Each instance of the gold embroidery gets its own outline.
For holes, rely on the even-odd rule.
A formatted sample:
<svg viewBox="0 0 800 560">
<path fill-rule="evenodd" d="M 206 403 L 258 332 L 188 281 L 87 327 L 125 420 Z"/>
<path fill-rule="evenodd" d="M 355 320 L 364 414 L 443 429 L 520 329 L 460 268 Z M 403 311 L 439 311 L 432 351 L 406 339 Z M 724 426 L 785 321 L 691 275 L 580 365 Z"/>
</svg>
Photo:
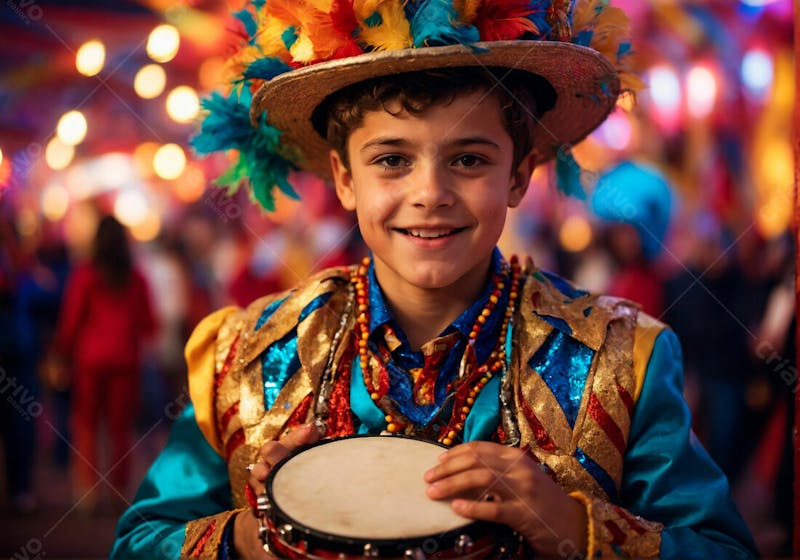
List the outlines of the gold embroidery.
<svg viewBox="0 0 800 560">
<path fill-rule="evenodd" d="M 643 312 L 638 314 L 638 319 L 635 331 L 633 354 L 634 375 L 635 383 L 633 399 L 637 403 L 642 389 L 647 366 L 657 337 L 667 326 Z"/>
<path fill-rule="evenodd" d="M 225 526 L 231 521 L 234 516 L 242 510 L 232 510 L 215 515 L 188 522 L 185 531 L 185 535 L 180 557 L 183 558 L 198 558 L 202 560 L 215 560 L 218 558 L 219 550 Z M 198 542 L 206 533 L 211 523 L 214 523 L 214 528 L 197 556 L 192 556 Z"/>
</svg>

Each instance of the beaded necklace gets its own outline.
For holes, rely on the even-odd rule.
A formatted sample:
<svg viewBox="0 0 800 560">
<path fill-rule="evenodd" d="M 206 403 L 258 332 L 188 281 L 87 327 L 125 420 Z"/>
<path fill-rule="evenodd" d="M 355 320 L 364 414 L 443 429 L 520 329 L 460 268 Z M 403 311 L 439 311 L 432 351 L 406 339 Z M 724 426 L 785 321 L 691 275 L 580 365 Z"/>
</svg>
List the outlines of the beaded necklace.
<svg viewBox="0 0 800 560">
<path fill-rule="evenodd" d="M 448 399 L 452 399 L 452 413 L 450 419 L 439 430 L 437 438 L 440 443 L 449 446 L 457 442 L 463 430 L 466 419 L 479 393 L 494 376 L 507 370 L 506 340 L 518 297 L 520 270 L 518 260 L 514 255 L 509 265 L 504 264 L 501 271 L 492 278 L 493 287 L 486 305 L 477 318 L 470 331 L 460 365 L 458 377 L 448 386 Z M 366 258 L 354 269 L 351 281 L 354 288 L 356 321 L 354 331 L 358 347 L 359 361 L 364 383 L 373 402 L 385 413 L 386 431 L 393 434 L 400 433 L 414 434 L 414 429 L 410 422 L 396 410 L 391 401 L 386 395 L 388 391 L 388 381 L 385 377 L 385 369 L 379 372 L 377 386 L 372 380 L 370 354 L 368 346 L 369 331 L 368 271 L 371 259 Z M 483 326 L 494 311 L 510 277 L 509 301 L 505 310 L 498 340 L 486 362 L 477 367 L 475 346 Z"/>
</svg>

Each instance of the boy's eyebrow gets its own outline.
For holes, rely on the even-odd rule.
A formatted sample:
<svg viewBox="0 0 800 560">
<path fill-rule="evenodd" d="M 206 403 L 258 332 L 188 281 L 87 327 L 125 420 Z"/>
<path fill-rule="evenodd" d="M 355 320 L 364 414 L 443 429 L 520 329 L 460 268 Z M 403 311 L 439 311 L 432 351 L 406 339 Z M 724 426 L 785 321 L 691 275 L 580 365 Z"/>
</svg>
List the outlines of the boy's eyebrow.
<svg viewBox="0 0 800 560">
<path fill-rule="evenodd" d="M 404 138 L 390 137 L 378 137 L 368 142 L 361 147 L 359 151 L 363 152 L 372 147 L 379 146 L 404 146 L 412 143 Z M 477 144 L 487 145 L 499 149 L 501 147 L 494 141 L 488 138 L 480 136 L 468 137 L 456 139 L 449 143 L 450 146 L 463 146 Z"/>
</svg>

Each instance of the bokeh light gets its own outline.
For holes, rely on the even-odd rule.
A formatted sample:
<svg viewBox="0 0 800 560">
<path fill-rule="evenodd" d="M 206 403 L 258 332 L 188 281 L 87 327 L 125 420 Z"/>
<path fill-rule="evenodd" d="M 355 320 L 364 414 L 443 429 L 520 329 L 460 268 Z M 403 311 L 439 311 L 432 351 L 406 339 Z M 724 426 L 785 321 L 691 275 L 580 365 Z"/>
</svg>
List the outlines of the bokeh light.
<svg viewBox="0 0 800 560">
<path fill-rule="evenodd" d="M 79 73 L 86 76 L 95 76 L 102 70 L 105 62 L 106 55 L 105 48 L 102 42 L 96 39 L 93 39 L 81 45 L 76 54 L 76 67 Z"/>
<path fill-rule="evenodd" d="M 137 73 L 134 79 L 134 90 L 142 99 L 152 99 L 159 96 L 164 90 L 167 78 L 165 70 L 159 64 L 148 64 L 140 69 Z"/>
<path fill-rule="evenodd" d="M 74 157 L 75 151 L 74 147 L 66 144 L 61 141 L 58 136 L 54 136 L 48 143 L 45 150 L 45 160 L 48 166 L 54 170 L 62 170 L 69 166 Z"/>
<path fill-rule="evenodd" d="M 144 142 L 135 148 L 132 155 L 134 166 L 138 173 L 144 178 L 149 178 L 153 176 L 154 172 L 153 165 L 155 155 L 159 148 L 158 144 L 154 142 Z"/>
<path fill-rule="evenodd" d="M 147 242 L 151 241 L 157 237 L 161 230 L 161 218 L 155 209 L 151 209 L 146 214 L 142 220 L 138 223 L 130 226 L 130 232 L 133 238 L 140 242 Z"/>
<path fill-rule="evenodd" d="M 688 106 L 689 114 L 696 119 L 701 119 L 710 115 L 714 108 L 716 102 L 718 89 L 717 80 L 712 71 L 704 65 L 699 65 L 692 68 L 687 77 L 687 88 Z"/>
<path fill-rule="evenodd" d="M 156 27 L 149 35 L 146 47 L 147 52 L 151 59 L 157 62 L 165 63 L 173 59 L 177 53 L 180 45 L 180 36 L 178 31 L 174 26 L 167 24 L 163 24 Z"/>
<path fill-rule="evenodd" d="M 567 218 L 563 223 L 559 231 L 559 239 L 560 243 L 565 250 L 571 252 L 580 252 L 587 248 L 591 242 L 592 238 L 592 232 L 591 227 L 587 219 L 579 215 L 574 215 Z"/>
<path fill-rule="evenodd" d="M 760 49 L 752 49 L 747 52 L 743 58 L 741 68 L 741 79 L 747 90 L 754 97 L 761 100 L 769 91 L 773 81 L 774 73 L 774 66 L 772 58 L 768 53 Z"/>
<path fill-rule="evenodd" d="M 674 68 L 665 64 L 660 64 L 651 68 L 647 74 L 647 80 L 648 86 L 647 91 L 653 104 L 653 117 L 655 121 L 668 130 L 673 130 L 678 126 L 681 114 L 681 104 L 682 98 L 680 82 Z"/>
<path fill-rule="evenodd" d="M 166 108 L 167 112 L 172 119 L 179 123 L 187 123 L 193 120 L 197 115 L 200 108 L 200 104 L 198 96 L 195 90 L 189 86 L 178 86 L 169 93 L 166 102 Z"/>
<path fill-rule="evenodd" d="M 60 119 L 57 126 L 57 136 L 64 144 L 72 146 L 80 144 L 84 139 L 87 133 L 88 127 L 87 122 L 84 116 L 80 111 L 73 110 L 64 114 Z"/>
<path fill-rule="evenodd" d="M 159 148 L 154 155 L 153 164 L 153 168 L 156 174 L 163 179 L 172 180 L 180 176 L 184 170 L 186 165 L 186 157 L 182 148 L 176 144 L 166 144 Z"/>
<path fill-rule="evenodd" d="M 139 190 L 123 190 L 119 193 L 114 203 L 114 215 L 121 223 L 129 227 L 132 227 L 142 223 L 147 217 L 150 210 L 148 202 L 143 193 Z"/>
<path fill-rule="evenodd" d="M 174 189 L 174 193 L 179 200 L 185 203 L 189 203 L 197 201 L 204 193 L 206 185 L 206 178 L 202 169 L 196 164 L 188 164 L 184 172 L 176 181 Z"/>
<path fill-rule="evenodd" d="M 41 197 L 41 207 L 43 215 L 51 221 L 60 221 L 65 215 L 69 207 L 70 198 L 67 189 L 59 183 L 51 183 L 43 189 Z"/>
</svg>

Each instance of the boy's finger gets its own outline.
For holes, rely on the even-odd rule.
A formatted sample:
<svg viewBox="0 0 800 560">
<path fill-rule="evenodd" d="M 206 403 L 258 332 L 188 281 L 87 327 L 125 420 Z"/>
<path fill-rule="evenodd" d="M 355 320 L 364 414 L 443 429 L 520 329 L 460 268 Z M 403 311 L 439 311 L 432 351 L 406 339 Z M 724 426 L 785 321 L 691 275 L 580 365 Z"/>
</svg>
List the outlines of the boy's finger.
<svg viewBox="0 0 800 560">
<path fill-rule="evenodd" d="M 290 451 L 302 446 L 311 444 L 317 442 L 320 438 L 320 432 L 314 424 L 309 424 L 293 430 L 292 430 L 279 440 L 281 445 Z"/>
</svg>

